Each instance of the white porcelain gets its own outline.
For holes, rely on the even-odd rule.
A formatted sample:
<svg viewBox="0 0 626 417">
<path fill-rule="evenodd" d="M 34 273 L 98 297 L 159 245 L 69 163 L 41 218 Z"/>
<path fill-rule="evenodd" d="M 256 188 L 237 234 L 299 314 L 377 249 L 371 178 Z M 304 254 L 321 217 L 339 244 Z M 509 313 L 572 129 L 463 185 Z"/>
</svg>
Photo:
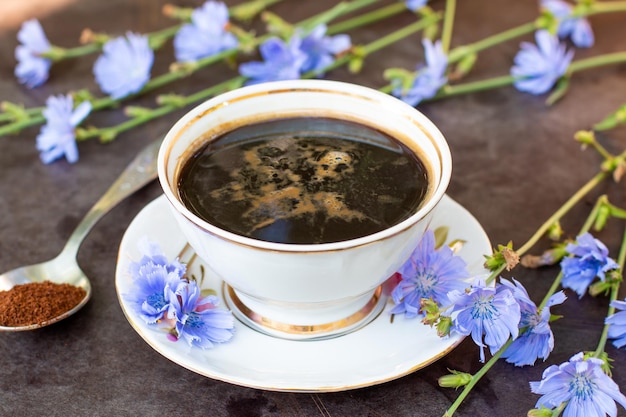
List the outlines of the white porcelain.
<svg viewBox="0 0 626 417">
<path fill-rule="evenodd" d="M 142 255 L 138 246 L 139 240 L 145 236 L 159 244 L 169 260 L 177 256 L 186 242 L 163 197 L 160 197 L 143 209 L 130 224 L 121 241 L 115 279 L 119 302 L 132 328 L 154 349 L 166 358 L 200 375 L 243 386 L 278 391 L 305 392 L 321 392 L 340 391 L 378 384 L 413 372 L 439 359 L 451 351 L 463 338 L 455 334 L 447 338 L 439 338 L 434 330 L 415 319 L 406 319 L 402 316 L 395 316 L 392 324 L 389 313 L 392 306 L 390 301 L 385 305 L 385 310 L 366 326 L 343 336 L 327 340 L 295 341 L 273 337 L 257 332 L 236 320 L 233 340 L 209 350 L 188 347 L 184 341 L 171 342 L 164 332 L 145 324 L 122 296 L 132 289 L 128 269 L 130 262 L 139 260 Z M 484 255 L 491 253 L 491 244 L 477 220 L 459 204 L 445 196 L 433 214 L 432 227 L 449 226 L 448 241 L 458 239 L 466 241 L 458 253 L 468 264 L 469 271 L 475 275 L 483 273 Z M 217 290 L 223 307 L 222 281 L 211 270 L 207 270 L 202 288 Z M 195 260 L 190 267 L 191 273 L 199 276 L 200 263 Z"/>
<path fill-rule="evenodd" d="M 325 80 L 299 80 L 262 84 L 235 90 L 209 100 L 190 111 L 175 124 L 164 139 L 158 159 L 158 174 L 165 195 L 183 234 L 200 257 L 226 282 L 233 287 L 238 298 L 264 321 L 286 324 L 291 328 L 320 328 L 327 323 L 340 323 L 371 301 L 375 291 L 408 257 L 427 227 L 431 213 L 445 193 L 451 174 L 451 156 L 446 141 L 434 124 L 414 108 L 387 94 L 361 86 Z M 404 142 L 430 164 L 432 184 L 425 203 L 409 219 L 378 233 L 348 241 L 311 245 L 283 244 L 262 241 L 241 236 L 220 229 L 202 220 L 187 209 L 180 201 L 177 190 L 178 173 L 185 160 L 206 141 L 224 131 L 255 121 L 291 115 L 340 117 L 373 126 Z M 288 330 L 284 337 L 320 337 L 319 332 L 311 333 Z M 346 333 L 344 328 L 323 333 L 322 337 Z"/>
</svg>

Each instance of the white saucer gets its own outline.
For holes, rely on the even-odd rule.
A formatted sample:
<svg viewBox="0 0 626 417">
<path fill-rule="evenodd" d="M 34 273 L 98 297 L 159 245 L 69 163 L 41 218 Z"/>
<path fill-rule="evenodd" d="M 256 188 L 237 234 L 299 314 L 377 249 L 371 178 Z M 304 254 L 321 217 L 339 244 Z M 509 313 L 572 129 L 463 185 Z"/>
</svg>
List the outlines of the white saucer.
<svg viewBox="0 0 626 417">
<path fill-rule="evenodd" d="M 402 316 L 395 316 L 392 324 L 389 313 L 391 300 L 380 315 L 365 327 L 343 336 L 328 340 L 296 341 L 277 338 L 259 333 L 236 321 L 236 331 L 232 340 L 208 350 L 189 348 L 184 341 L 171 342 L 165 333 L 145 324 L 120 295 L 130 292 L 129 262 L 140 260 L 141 254 L 138 247 L 139 238 L 146 236 L 158 243 L 167 257 L 173 260 L 186 244 L 170 212 L 165 198 L 161 196 L 146 206 L 130 224 L 121 242 L 116 273 L 116 287 L 120 304 L 130 324 L 149 345 L 162 355 L 180 365 L 201 375 L 239 385 L 267 390 L 297 392 L 329 392 L 346 390 L 373 385 L 395 379 L 424 367 L 449 353 L 463 338 L 457 335 L 439 339 L 435 330 L 421 323 L 419 319 L 406 319 Z M 464 258 L 472 275 L 483 273 L 484 254 L 491 254 L 491 244 L 480 224 L 468 211 L 446 195 L 436 210 L 431 227 L 449 226 L 448 240 L 458 239 L 467 241 L 458 254 Z M 207 269 L 202 288 L 214 288 L 221 297 L 223 282 Z M 199 263 L 196 259 L 191 266 L 195 272 Z M 221 306 L 226 308 L 222 297 Z"/>
</svg>

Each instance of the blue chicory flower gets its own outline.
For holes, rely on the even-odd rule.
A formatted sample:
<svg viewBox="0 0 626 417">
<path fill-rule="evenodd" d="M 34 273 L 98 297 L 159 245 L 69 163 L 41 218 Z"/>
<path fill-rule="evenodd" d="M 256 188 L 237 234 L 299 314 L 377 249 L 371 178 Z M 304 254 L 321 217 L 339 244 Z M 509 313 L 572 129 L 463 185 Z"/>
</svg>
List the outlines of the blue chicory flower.
<svg viewBox="0 0 626 417">
<path fill-rule="evenodd" d="M 133 292 L 124 296 L 135 307 L 136 311 L 147 324 L 154 324 L 163 319 L 169 308 L 170 302 L 170 288 L 177 288 L 186 271 L 186 267 L 177 260 L 170 263 L 162 253 L 158 245 L 144 238 L 140 242 L 139 246 L 144 254 L 140 260 L 129 265 L 129 272 L 133 280 Z"/>
<path fill-rule="evenodd" d="M 142 268 L 147 265 L 163 269 L 168 273 L 175 273 L 180 280 L 186 273 L 186 265 L 182 263 L 177 259 L 173 261 L 169 261 L 167 257 L 163 254 L 158 244 L 146 238 L 141 238 L 138 245 L 143 257 L 138 262 L 132 262 L 129 267 L 129 271 L 131 275 L 139 279 L 143 279 Z"/>
<path fill-rule="evenodd" d="M 416 11 L 420 9 L 426 5 L 428 0 L 405 0 L 406 8 L 412 11 Z"/>
<path fill-rule="evenodd" d="M 425 53 L 426 66 L 417 68 L 417 72 L 412 85 L 407 91 L 400 80 L 392 80 L 392 85 L 393 89 L 392 94 L 412 106 L 415 106 L 424 100 L 433 97 L 441 87 L 447 83 L 447 78 L 445 75 L 448 63 L 448 58 L 443 49 L 441 41 L 437 41 L 434 45 L 430 39 L 424 39 L 422 42 Z"/>
<path fill-rule="evenodd" d="M 544 407 L 552 409 L 565 402 L 567 403 L 563 411 L 563 417 L 575 417 L 579 416 L 592 417 L 617 416 L 616 402 L 626 408 L 626 397 L 621 393 L 617 384 L 607 375 L 602 370 L 603 361 L 596 358 L 585 358 L 582 352 L 571 357 L 569 361 L 558 366 L 552 365 L 545 370 L 542 376 L 542 380 L 529 382 L 533 393 L 542 395 L 536 404 L 536 408 Z"/>
<path fill-rule="evenodd" d="M 91 103 L 87 101 L 81 103 L 74 109 L 74 101 L 71 95 L 50 96 L 46 102 L 46 108 L 42 111 L 47 123 L 42 128 L 36 139 L 36 145 L 43 163 L 47 164 L 63 156 L 71 163 L 75 162 L 79 159 L 78 149 L 75 136 L 75 127 L 79 125 L 88 115 L 91 111 Z"/>
<path fill-rule="evenodd" d="M 562 0 L 542 0 L 541 5 L 549 11 L 559 22 L 557 33 L 558 37 L 562 39 L 570 37 L 573 43 L 578 47 L 592 47 L 595 41 L 593 31 L 588 20 L 582 17 L 572 17 L 572 13 L 573 9 L 572 5 Z"/>
<path fill-rule="evenodd" d="M 452 290 L 463 291 L 469 284 L 463 280 L 469 277 L 465 262 L 461 257 L 455 256 L 452 250 L 447 246 L 442 246 L 438 251 L 435 247 L 435 238 L 433 230 L 428 230 L 424 235 L 409 259 L 399 270 L 401 280 L 393 290 L 391 295 L 396 305 L 389 313 L 394 314 L 404 314 L 408 318 L 416 317 L 419 313 L 421 300 L 431 298 L 439 305 L 447 306 L 450 302 L 447 294 Z"/>
<path fill-rule="evenodd" d="M 93 70 L 96 80 L 103 92 L 110 95 L 115 100 L 137 92 L 148 82 L 154 59 L 154 52 L 150 47 L 147 36 L 136 34 L 130 32 L 124 37 L 119 37 L 108 41 L 103 47 L 103 54 L 99 56 L 95 63 Z"/>
<path fill-rule="evenodd" d="M 180 282 L 173 292 L 170 287 L 169 292 L 170 303 L 168 310 L 168 317 L 176 319 L 175 327 L 178 339 L 184 339 L 190 347 L 195 346 L 205 349 L 213 347 L 215 343 L 226 342 L 232 338 L 234 331 L 234 319 L 229 311 L 216 308 L 219 302 L 218 298 L 212 295 L 205 297 L 201 297 L 201 292 L 195 281 L 189 282 Z"/>
<path fill-rule="evenodd" d="M 451 329 L 463 335 L 471 335 L 473 340 L 480 348 L 480 359 L 482 363 L 485 359 L 484 347 L 488 346 L 492 354 L 498 351 L 507 341 L 510 337 L 517 338 L 519 332 L 518 325 L 521 318 L 520 307 L 509 288 L 501 284 L 494 287 L 486 285 L 484 279 L 480 278 L 475 280 L 469 291 L 462 291 L 454 290 L 447 294 L 453 304 L 451 310 L 445 314 L 451 317 L 452 323 Z"/>
<path fill-rule="evenodd" d="M 619 348 L 626 346 L 626 300 L 622 301 L 616 300 L 611 303 L 611 306 L 622 311 L 617 312 L 606 318 L 605 323 L 610 325 L 608 329 L 608 337 L 615 340 L 613 341 L 613 345 Z"/>
<path fill-rule="evenodd" d="M 538 95 L 549 91 L 554 85 L 558 79 L 564 75 L 568 68 L 573 57 L 573 51 L 567 51 L 565 45 L 561 44 L 556 37 L 551 35 L 548 31 L 542 30 L 536 32 L 535 36 L 537 45 L 526 42 L 521 43 L 521 49 L 514 58 L 515 65 L 511 68 L 511 75 L 517 78 L 513 84 L 518 90 Z"/>
<path fill-rule="evenodd" d="M 263 62 L 257 61 L 242 63 L 239 67 L 240 74 L 249 78 L 246 82 L 247 85 L 256 84 L 264 82 L 299 79 L 301 74 L 302 68 L 307 59 L 307 54 L 300 49 L 302 39 L 298 35 L 294 35 L 287 44 L 279 38 L 270 38 L 261 45 L 259 49 Z"/>
<path fill-rule="evenodd" d="M 571 256 L 563 258 L 560 265 L 563 273 L 562 286 L 574 290 L 581 297 L 584 295 L 592 281 L 597 277 L 603 281 L 605 278 L 605 273 L 619 267 L 617 263 L 608 256 L 608 249 L 602 242 L 595 239 L 590 233 L 586 233 L 577 237 L 576 243 L 569 243 L 565 249 Z"/>
<path fill-rule="evenodd" d="M 174 38 L 173 42 L 177 61 L 182 62 L 195 61 L 202 58 L 214 55 L 222 51 L 237 47 L 238 41 L 234 35 L 226 30 L 229 24 L 229 14 L 228 9 L 223 3 L 214 1 L 207 1 L 203 6 L 194 10 L 191 16 L 191 23 L 183 25 Z"/>
<path fill-rule="evenodd" d="M 348 50 L 351 46 L 351 41 L 349 35 L 344 34 L 332 36 L 325 36 L 327 29 L 326 24 L 320 24 L 311 31 L 302 41 L 299 49 L 306 54 L 306 59 L 299 71 L 303 72 L 314 71 L 319 72 L 334 62 L 335 56 L 344 51 Z"/>
<path fill-rule="evenodd" d="M 41 85 L 48 79 L 50 67 L 52 63 L 50 59 L 42 57 L 41 54 L 49 51 L 51 46 L 47 38 L 39 21 L 34 18 L 23 23 L 17 35 L 17 37 L 21 44 L 15 48 L 15 57 L 18 63 L 15 69 L 15 75 L 18 79 L 20 83 L 25 84 L 28 88 L 32 88 Z"/>
<path fill-rule="evenodd" d="M 530 298 L 526 290 L 521 283 L 514 279 L 513 282 L 501 278 L 501 284 L 509 288 L 520 306 L 521 317 L 519 325 L 520 330 L 525 329 L 512 343 L 503 354 L 502 356 L 507 362 L 512 363 L 517 366 L 534 365 L 537 359 L 541 358 L 545 361 L 553 349 L 554 345 L 554 337 L 549 324 L 550 318 L 550 307 L 562 303 L 567 299 L 562 290 L 554 294 L 550 297 L 544 308 L 539 312 L 536 305 Z"/>
</svg>

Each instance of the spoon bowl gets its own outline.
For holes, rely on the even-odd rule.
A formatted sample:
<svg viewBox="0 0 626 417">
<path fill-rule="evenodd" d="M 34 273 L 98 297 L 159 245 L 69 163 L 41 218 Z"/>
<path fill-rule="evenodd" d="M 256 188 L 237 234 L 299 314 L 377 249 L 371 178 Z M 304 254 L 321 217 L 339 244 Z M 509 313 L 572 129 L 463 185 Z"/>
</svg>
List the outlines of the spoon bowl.
<svg viewBox="0 0 626 417">
<path fill-rule="evenodd" d="M 6 326 L 0 326 L 0 331 L 17 331 L 32 330 L 52 324 L 65 318 L 71 315 L 80 309 L 87 303 L 91 296 L 92 291 L 89 279 L 76 262 L 76 258 L 69 252 L 61 252 L 56 258 L 40 263 L 17 268 L 0 275 L 0 291 L 10 290 L 14 285 L 48 281 L 56 283 L 67 283 L 85 290 L 85 295 L 81 301 L 74 307 L 60 315 L 39 323 L 12 327 Z"/>
<path fill-rule="evenodd" d="M 96 222 L 121 201 L 157 177 L 156 161 L 161 141 L 160 138 L 147 146 L 135 157 L 118 178 L 85 216 L 73 232 L 65 246 L 58 256 L 50 260 L 36 264 L 24 266 L 0 274 L 0 291 L 8 291 L 16 285 L 48 281 L 59 284 L 65 283 L 85 289 L 85 296 L 77 305 L 57 316 L 42 322 L 18 326 L 0 326 L 0 332 L 13 332 L 37 329 L 57 322 L 73 314 L 85 305 L 91 297 L 92 289 L 89 279 L 77 263 L 77 255 L 80 245 Z"/>
</svg>

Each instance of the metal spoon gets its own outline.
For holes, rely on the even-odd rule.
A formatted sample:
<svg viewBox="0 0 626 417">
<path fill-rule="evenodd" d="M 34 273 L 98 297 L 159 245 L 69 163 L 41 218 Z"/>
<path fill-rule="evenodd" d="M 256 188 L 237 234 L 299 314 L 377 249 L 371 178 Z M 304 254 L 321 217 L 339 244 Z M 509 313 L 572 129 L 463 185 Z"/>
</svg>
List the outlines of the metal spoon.
<svg viewBox="0 0 626 417">
<path fill-rule="evenodd" d="M 15 285 L 35 282 L 50 281 L 56 283 L 67 283 L 84 289 L 86 293 L 80 303 L 70 310 L 58 316 L 41 323 L 14 327 L 0 326 L 0 331 L 22 331 L 36 329 L 56 322 L 69 316 L 77 311 L 86 304 L 91 295 L 91 286 L 88 278 L 78 265 L 76 257 L 81 243 L 98 220 L 112 208 L 124 199 L 157 177 L 156 160 L 162 139 L 160 138 L 143 149 L 127 167 L 112 185 L 90 210 L 79 224 L 71 235 L 63 249 L 58 256 L 46 262 L 20 267 L 4 273 L 0 275 L 0 290 L 9 290 Z"/>
</svg>

